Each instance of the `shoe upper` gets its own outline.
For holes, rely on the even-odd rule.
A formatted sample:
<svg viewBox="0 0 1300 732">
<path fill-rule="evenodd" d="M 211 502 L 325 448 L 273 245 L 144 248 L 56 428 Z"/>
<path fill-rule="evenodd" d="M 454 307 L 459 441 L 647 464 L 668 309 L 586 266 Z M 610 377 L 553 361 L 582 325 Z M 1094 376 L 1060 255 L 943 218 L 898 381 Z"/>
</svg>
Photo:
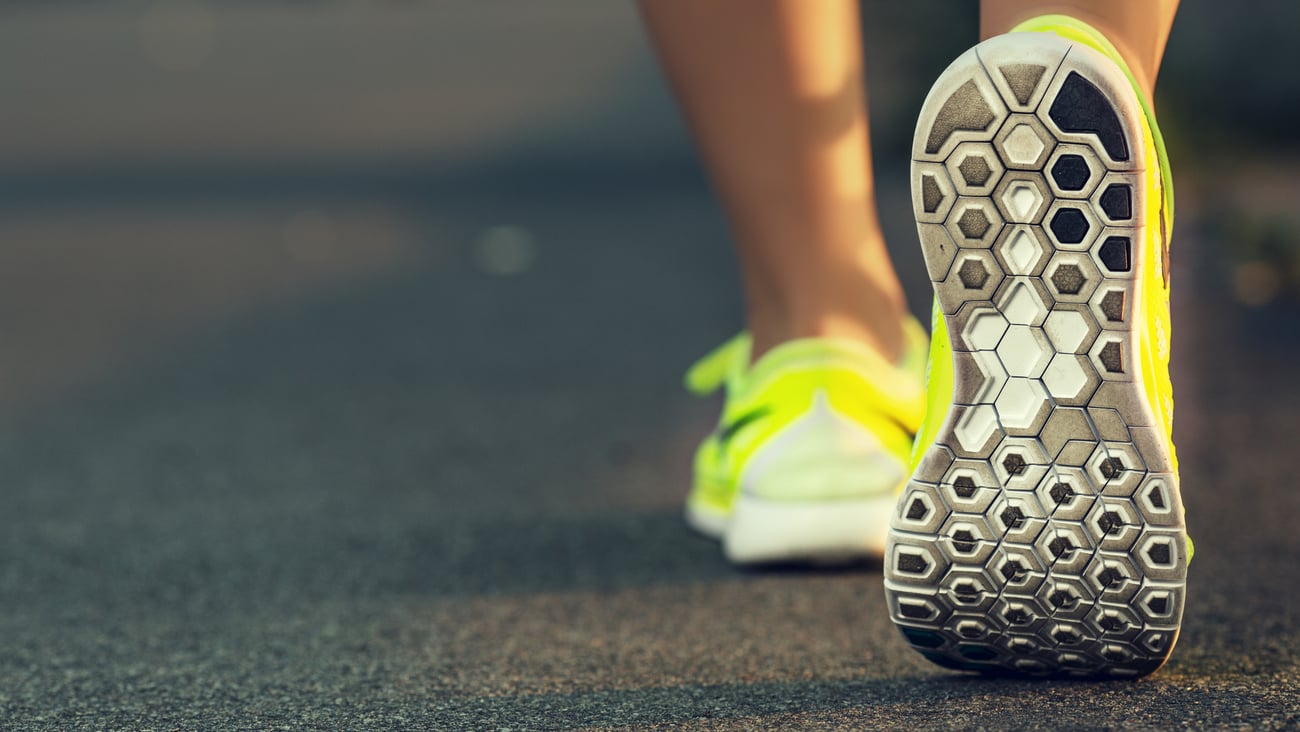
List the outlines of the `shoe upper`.
<svg viewBox="0 0 1300 732">
<path fill-rule="evenodd" d="M 891 363 L 870 348 L 853 341 L 817 338 L 796 340 L 778 346 L 749 367 L 750 342 L 746 334 L 735 337 L 698 362 L 685 376 L 688 390 L 703 395 L 725 387 L 726 399 L 719 425 L 700 446 L 695 457 L 695 485 L 688 503 L 693 511 L 725 515 L 740 492 L 772 500 L 829 500 L 893 493 L 908 477 L 907 459 L 924 410 L 923 371 L 927 339 L 923 328 L 910 317 L 906 323 L 907 351 L 900 364 Z"/>
</svg>

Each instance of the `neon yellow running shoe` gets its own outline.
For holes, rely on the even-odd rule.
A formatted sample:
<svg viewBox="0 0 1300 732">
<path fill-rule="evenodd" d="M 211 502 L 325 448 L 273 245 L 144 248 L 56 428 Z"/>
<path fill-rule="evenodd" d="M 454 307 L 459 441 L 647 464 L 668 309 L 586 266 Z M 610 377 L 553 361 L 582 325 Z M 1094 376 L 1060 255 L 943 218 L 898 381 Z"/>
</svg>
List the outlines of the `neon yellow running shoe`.
<svg viewBox="0 0 1300 732">
<path fill-rule="evenodd" d="M 733 562 L 839 561 L 883 554 L 890 516 L 909 469 L 909 454 L 924 411 L 923 376 L 927 339 L 923 327 L 910 317 L 905 326 L 909 346 L 901 364 L 893 364 L 858 342 L 829 339 L 800 339 L 777 346 L 749 368 L 750 342 L 745 334 L 736 337 L 692 366 L 685 379 L 688 390 L 703 396 L 725 386 L 726 401 L 718 428 L 705 439 L 695 455 L 694 484 L 686 505 L 686 520 L 700 532 L 723 541 L 725 555 Z"/>
<path fill-rule="evenodd" d="M 894 517 L 884 569 L 890 614 L 914 648 L 941 665 L 971 670 L 1088 676 L 1139 676 L 1164 664 L 1179 634 L 1190 548 L 1187 544 L 1172 433 L 1172 393 L 1168 375 L 1168 241 L 1174 209 L 1167 158 L 1154 117 L 1118 53 L 1097 30 L 1069 17 L 1044 15 L 959 56 L 937 81 L 922 108 L 913 150 L 912 187 L 919 236 L 936 293 L 926 423 L 918 439 L 915 470 Z"/>
</svg>

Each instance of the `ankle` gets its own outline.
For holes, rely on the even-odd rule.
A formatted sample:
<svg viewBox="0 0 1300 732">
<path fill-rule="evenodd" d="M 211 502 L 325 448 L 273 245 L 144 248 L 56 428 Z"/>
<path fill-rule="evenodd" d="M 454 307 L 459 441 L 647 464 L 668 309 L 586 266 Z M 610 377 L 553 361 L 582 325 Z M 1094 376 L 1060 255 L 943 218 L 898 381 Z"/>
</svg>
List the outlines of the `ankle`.
<svg viewBox="0 0 1300 732">
<path fill-rule="evenodd" d="M 901 361 L 904 354 L 906 338 L 903 323 L 907 311 L 901 301 L 896 304 L 886 302 L 871 310 L 869 316 L 863 316 L 860 311 L 831 308 L 787 313 L 782 317 L 770 317 L 763 319 L 751 319 L 750 328 L 753 338 L 750 362 L 755 362 L 773 348 L 786 342 L 807 338 L 831 338 L 862 343 L 893 363 Z"/>
<path fill-rule="evenodd" d="M 834 239 L 807 239 L 813 243 L 802 249 L 783 248 L 783 257 L 762 267 L 746 267 L 745 276 L 748 323 L 753 339 L 751 361 L 757 361 L 770 349 L 788 341 L 806 338 L 834 338 L 861 342 L 894 364 L 902 359 L 906 338 L 903 325 L 907 308 L 902 285 L 893 269 L 882 235 L 874 220 L 865 223 L 854 236 Z"/>
</svg>

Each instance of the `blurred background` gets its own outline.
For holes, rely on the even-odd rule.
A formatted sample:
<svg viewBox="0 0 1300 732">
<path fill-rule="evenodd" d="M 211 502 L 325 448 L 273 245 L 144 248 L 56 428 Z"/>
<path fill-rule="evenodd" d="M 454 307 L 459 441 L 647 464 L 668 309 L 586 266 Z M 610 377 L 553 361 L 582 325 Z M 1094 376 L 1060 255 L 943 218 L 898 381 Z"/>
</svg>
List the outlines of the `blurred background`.
<svg viewBox="0 0 1300 732">
<path fill-rule="evenodd" d="M 930 674 L 895 638 L 854 625 L 863 606 L 879 606 L 878 577 L 738 575 L 680 524 L 691 450 L 717 414 L 679 392 L 680 371 L 740 326 L 739 288 L 724 226 L 630 2 L 609 0 L 382 2 L 161 0 L 24 2 L 0 2 L 0 656 L 0 709 L 29 729 L 107 712 L 175 720 L 302 719 L 364 708 L 400 715 L 409 699 L 460 698 L 859 676 L 868 657 L 893 673 Z M 1295 604 L 1272 591 L 1296 549 L 1289 441 L 1300 399 L 1293 377 L 1300 344 L 1300 143 L 1295 135 L 1300 61 L 1295 3 L 1186 0 L 1175 24 L 1157 94 L 1179 190 L 1174 272 L 1179 438 L 1198 547 L 1196 571 L 1220 581 L 1198 604 L 1172 674 L 1294 671 Z M 904 184 L 912 123 L 932 79 L 976 38 L 977 4 L 931 0 L 864 4 L 871 111 L 882 216 L 915 311 L 927 313 L 929 295 Z M 829 613 L 838 620 L 829 635 L 808 635 Z M 222 717 L 219 711 L 250 704 L 252 717 Z"/>
<path fill-rule="evenodd" d="M 97 379 L 181 336 L 224 323 L 270 303 L 301 302 L 394 273 L 462 271 L 501 291 L 491 307 L 515 303 L 547 327 L 563 328 L 568 318 L 554 300 L 535 298 L 521 281 L 581 276 L 574 231 L 554 228 L 558 198 L 579 222 L 607 216 L 586 194 L 645 200 L 615 229 L 601 233 L 603 246 L 625 250 L 640 244 L 625 232 L 660 218 L 701 217 L 672 236 L 690 238 L 696 259 L 677 262 L 691 276 L 730 280 L 723 232 L 712 215 L 669 203 L 663 196 L 703 197 L 700 171 L 629 2 L 369 2 L 141 0 L 129 2 L 7 2 L 0 6 L 0 85 L 9 101 L 0 112 L 0 331 L 4 336 L 0 405 L 19 405 Z M 1300 93 L 1300 49 L 1286 37 L 1295 15 L 1289 2 L 1261 2 L 1245 15 L 1229 4 L 1189 0 L 1178 17 L 1160 80 L 1159 106 L 1175 158 L 1182 231 L 1203 230 L 1204 255 L 1223 258 L 1206 276 L 1252 307 L 1285 307 L 1300 285 L 1295 202 L 1300 183 L 1292 110 Z M 864 17 L 877 164 L 892 241 L 913 283 L 920 282 L 901 188 L 912 121 L 931 80 L 976 34 L 976 3 L 866 3 Z M 734 302 L 723 313 L 693 313 L 725 324 L 737 322 Z M 599 274 L 651 280 L 644 267 Z M 915 305 L 923 311 L 924 287 L 913 287 Z M 512 285 L 487 281 L 519 275 Z"/>
</svg>

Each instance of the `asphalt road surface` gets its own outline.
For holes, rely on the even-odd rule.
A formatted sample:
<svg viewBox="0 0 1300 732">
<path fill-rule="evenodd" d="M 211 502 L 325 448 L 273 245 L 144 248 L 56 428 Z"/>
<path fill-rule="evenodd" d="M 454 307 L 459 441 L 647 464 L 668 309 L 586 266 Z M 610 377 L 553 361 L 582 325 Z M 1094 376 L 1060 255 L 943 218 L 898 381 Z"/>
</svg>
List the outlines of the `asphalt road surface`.
<svg viewBox="0 0 1300 732">
<path fill-rule="evenodd" d="M 440 150 L 320 155 L 360 133 L 347 125 L 306 140 L 275 130 L 290 153 L 210 132 L 212 158 L 195 157 L 136 131 L 128 119 L 104 134 L 115 141 L 92 167 L 89 132 L 55 134 L 90 151 L 60 159 L 37 123 L 16 126 L 28 143 L 8 143 L 0 185 L 0 641 L 0 729 L 123 729 L 982 728 L 1295 728 L 1300 726 L 1300 492 L 1298 481 L 1300 306 L 1285 299 L 1250 309 L 1233 298 L 1225 264 L 1187 199 L 1176 238 L 1174 368 L 1183 488 L 1196 545 L 1183 636 L 1170 664 L 1148 680 L 1099 683 L 994 679 L 942 671 L 912 653 L 887 619 L 879 569 L 736 571 L 679 519 L 692 446 L 711 426 L 718 404 L 689 399 L 677 384 L 683 368 L 738 327 L 738 288 L 719 213 L 686 152 L 665 160 L 666 139 L 626 100 L 582 128 L 564 121 L 546 141 L 477 147 L 472 125 L 441 130 L 448 150 L 474 149 L 453 165 Z M 917 309 L 927 300 L 900 168 L 880 172 L 886 224 Z M 627 10 L 566 26 L 578 44 L 589 21 L 627 30 Z M 590 128 L 600 154 L 571 155 L 570 141 Z M 609 130 L 617 121 L 639 129 L 652 155 Z M 489 91 L 457 97 L 497 110 Z M 611 89 L 608 78 L 594 73 L 584 89 Z"/>
</svg>

